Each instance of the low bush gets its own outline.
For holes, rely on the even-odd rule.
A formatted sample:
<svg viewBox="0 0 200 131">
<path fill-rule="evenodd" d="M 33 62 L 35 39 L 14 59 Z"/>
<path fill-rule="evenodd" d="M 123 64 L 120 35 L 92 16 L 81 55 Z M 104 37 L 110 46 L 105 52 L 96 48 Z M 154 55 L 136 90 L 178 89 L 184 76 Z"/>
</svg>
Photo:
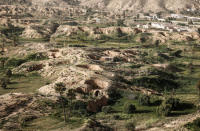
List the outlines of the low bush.
<svg viewBox="0 0 200 131">
<path fill-rule="evenodd" d="M 27 62 L 25 59 L 12 58 L 8 60 L 6 64 L 6 66 L 11 67 L 9 66 L 14 67 L 15 67 L 19 66 L 24 63 Z"/>
<path fill-rule="evenodd" d="M 7 81 L 6 79 L 2 78 L 0 82 L 1 87 L 4 89 L 8 88 L 7 87 L 8 82 Z"/>
<path fill-rule="evenodd" d="M 150 101 L 150 96 L 146 95 L 140 95 L 138 99 L 138 103 L 141 105 L 145 106 L 149 106 L 151 104 Z"/>
<path fill-rule="evenodd" d="M 9 68 L 9 70 L 7 70 L 6 74 L 9 79 L 12 75 L 12 72 Z"/>
<path fill-rule="evenodd" d="M 135 129 L 135 123 L 133 122 L 128 122 L 125 124 L 125 128 L 129 131 L 134 131 Z"/>
<path fill-rule="evenodd" d="M 117 100 L 121 98 L 123 96 L 120 94 L 120 90 L 114 89 L 115 88 L 111 88 L 108 90 L 109 102 L 111 104 L 112 104 Z"/>
<path fill-rule="evenodd" d="M 160 106 L 162 102 L 162 101 L 159 97 L 155 96 L 153 96 L 153 98 L 152 96 L 150 100 L 151 106 Z"/>
<path fill-rule="evenodd" d="M 80 117 L 81 116 L 86 117 L 90 115 L 86 109 L 80 109 L 78 110 L 73 110 L 72 112 L 73 116 Z"/>
<path fill-rule="evenodd" d="M 46 57 L 43 53 L 32 53 L 34 54 L 29 54 L 26 58 L 27 61 L 34 61 L 43 60 L 47 59 L 47 55 Z"/>
<path fill-rule="evenodd" d="M 181 57 L 182 50 L 176 50 L 178 51 L 171 52 L 170 55 L 173 56 L 177 57 Z"/>
<path fill-rule="evenodd" d="M 162 103 L 157 109 L 157 114 L 163 116 L 169 116 L 172 110 L 172 105 L 164 103 Z"/>
<path fill-rule="evenodd" d="M 114 115 L 113 118 L 115 120 L 120 120 L 122 118 L 118 115 Z"/>
<path fill-rule="evenodd" d="M 178 82 L 175 81 L 170 79 L 162 78 L 159 76 L 145 76 L 147 77 L 142 77 L 133 79 L 131 83 L 136 86 L 141 86 L 143 87 L 152 89 L 158 91 L 164 91 L 165 89 L 170 90 L 178 88 L 180 86 Z"/>
<path fill-rule="evenodd" d="M 74 102 L 73 101 L 72 106 L 74 110 L 86 110 L 87 106 L 87 103 L 83 101 L 79 100 L 78 100 Z"/>
<path fill-rule="evenodd" d="M 171 105 L 172 110 L 175 110 L 180 104 L 180 100 L 176 98 L 170 97 L 171 98 L 167 98 L 165 101 L 165 103 Z"/>
<path fill-rule="evenodd" d="M 134 105 L 130 103 L 125 103 L 124 106 L 124 113 L 130 114 L 135 112 L 136 110 L 136 109 L 135 105 Z"/>
<path fill-rule="evenodd" d="M 110 106 L 103 106 L 102 108 L 102 112 L 104 112 L 106 114 L 111 113 L 113 110 L 114 109 Z"/>
<path fill-rule="evenodd" d="M 192 122 L 185 125 L 185 127 L 191 131 L 199 131 L 200 129 L 200 118 L 195 119 L 193 122 Z"/>
<path fill-rule="evenodd" d="M 73 115 L 78 116 L 87 116 L 88 114 L 87 107 L 87 103 L 83 101 L 79 100 L 78 100 L 74 102 L 73 102 L 71 106 L 73 110 Z"/>
</svg>

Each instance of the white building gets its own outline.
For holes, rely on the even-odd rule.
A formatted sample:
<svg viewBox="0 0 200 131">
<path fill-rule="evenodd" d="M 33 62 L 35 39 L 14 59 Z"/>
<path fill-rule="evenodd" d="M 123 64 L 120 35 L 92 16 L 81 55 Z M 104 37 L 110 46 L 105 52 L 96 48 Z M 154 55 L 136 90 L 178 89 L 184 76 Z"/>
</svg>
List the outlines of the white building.
<svg viewBox="0 0 200 131">
<path fill-rule="evenodd" d="M 165 22 L 167 20 L 159 18 L 157 20 L 161 22 Z"/>
<path fill-rule="evenodd" d="M 140 27 L 139 23 L 138 25 L 136 25 L 137 28 L 141 28 Z"/>
<path fill-rule="evenodd" d="M 149 25 L 147 24 L 145 25 L 143 25 L 142 28 L 147 29 L 149 28 Z"/>
<path fill-rule="evenodd" d="M 174 18 L 179 19 L 184 18 L 184 16 L 180 14 L 171 14 L 171 17 Z"/>
<path fill-rule="evenodd" d="M 163 24 L 157 23 L 151 23 L 151 27 L 153 28 L 160 29 L 165 29 L 165 26 Z"/>
</svg>

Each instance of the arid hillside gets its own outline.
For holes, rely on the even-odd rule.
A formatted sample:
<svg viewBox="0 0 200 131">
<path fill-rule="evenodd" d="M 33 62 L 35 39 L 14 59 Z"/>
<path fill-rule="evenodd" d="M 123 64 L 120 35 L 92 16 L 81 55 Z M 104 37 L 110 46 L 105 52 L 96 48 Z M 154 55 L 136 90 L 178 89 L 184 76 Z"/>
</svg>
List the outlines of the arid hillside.
<svg viewBox="0 0 200 131">
<path fill-rule="evenodd" d="M 0 3 L 1 5 L 14 4 L 25 4 L 31 6 L 29 5 L 48 6 L 54 6 L 64 7 L 73 6 L 88 7 L 98 9 L 96 8 L 103 9 L 104 9 L 112 11 L 126 10 L 130 10 L 136 12 L 147 12 L 151 11 L 154 12 L 167 11 L 167 12 L 171 11 L 175 11 L 175 12 L 188 9 L 198 10 L 199 9 L 200 1 L 198 0 L 175 0 L 177 1 L 171 0 L 56 0 L 58 1 L 52 0 L 45 0 L 41 1 L 37 0 L 19 0 L 15 1 L 11 0 L 7 1 L 6 0 L 2 0 Z"/>
<path fill-rule="evenodd" d="M 176 11 L 189 8 L 189 9 L 194 8 L 195 10 L 195 5 L 197 4 L 198 6 L 199 2 L 200 1 L 188 0 L 175 0 L 177 1 L 171 0 L 80 0 L 82 5 L 83 5 L 102 8 L 103 7 L 109 9 L 107 10 L 111 10 L 118 11 L 119 9 L 126 10 L 132 10 L 137 12 L 142 11 L 146 12 L 151 11 L 155 12 L 162 11 Z"/>
</svg>

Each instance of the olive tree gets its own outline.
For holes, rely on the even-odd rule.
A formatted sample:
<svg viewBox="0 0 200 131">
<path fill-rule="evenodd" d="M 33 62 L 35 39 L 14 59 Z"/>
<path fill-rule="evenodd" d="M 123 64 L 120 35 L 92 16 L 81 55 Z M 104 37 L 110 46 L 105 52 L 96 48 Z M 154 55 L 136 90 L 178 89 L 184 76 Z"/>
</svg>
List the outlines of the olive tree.
<svg viewBox="0 0 200 131">
<path fill-rule="evenodd" d="M 59 94 L 58 98 L 60 102 L 63 109 L 64 119 L 65 123 L 66 121 L 66 113 L 65 104 L 63 98 L 63 94 L 66 89 L 66 88 L 64 83 L 60 82 L 61 83 L 56 83 L 55 85 L 55 89 L 58 94 L 59 92 Z"/>
</svg>

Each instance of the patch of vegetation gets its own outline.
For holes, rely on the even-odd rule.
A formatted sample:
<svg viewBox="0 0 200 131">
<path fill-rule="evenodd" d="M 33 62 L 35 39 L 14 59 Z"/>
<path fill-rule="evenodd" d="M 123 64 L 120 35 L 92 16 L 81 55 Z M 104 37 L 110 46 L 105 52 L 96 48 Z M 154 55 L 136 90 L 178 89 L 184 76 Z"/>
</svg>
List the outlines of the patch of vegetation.
<svg viewBox="0 0 200 131">
<path fill-rule="evenodd" d="M 128 121 L 125 125 L 125 128 L 129 131 L 134 131 L 136 126 L 134 122 L 130 121 L 129 123 Z"/>
<path fill-rule="evenodd" d="M 121 92 L 121 91 L 116 89 L 110 88 L 108 91 L 109 100 L 109 104 L 113 104 L 119 99 L 122 97 Z"/>
<path fill-rule="evenodd" d="M 134 105 L 130 103 L 125 103 L 124 106 L 124 113 L 130 114 L 135 112 L 136 110 L 136 109 L 135 105 Z"/>
<path fill-rule="evenodd" d="M 169 116 L 172 110 L 172 105 L 170 104 L 165 103 L 167 102 L 163 102 L 157 109 L 157 111 L 158 115 L 165 116 Z"/>
<path fill-rule="evenodd" d="M 165 89 L 169 90 L 176 89 L 179 87 L 179 83 L 176 82 L 176 81 L 169 79 L 165 78 L 161 78 L 158 76 L 144 76 L 146 77 L 141 77 L 133 79 L 131 83 L 136 86 L 141 87 L 149 88 L 157 91 L 161 91 L 161 92 L 165 90 Z"/>
<path fill-rule="evenodd" d="M 185 125 L 186 128 L 191 131 L 199 131 L 200 129 L 200 118 L 195 119 L 193 122 L 192 122 Z"/>
<path fill-rule="evenodd" d="M 150 101 L 150 96 L 146 95 L 140 95 L 138 99 L 138 103 L 141 105 L 145 106 L 149 106 L 151 104 Z"/>
<path fill-rule="evenodd" d="M 28 54 L 30 55 L 26 56 L 25 60 L 26 58 L 26 61 L 38 61 L 47 59 L 47 55 L 46 57 L 43 53 L 31 53 L 33 54 Z"/>
<path fill-rule="evenodd" d="M 9 67 L 15 67 L 19 66 L 24 63 L 27 62 L 26 59 L 15 58 L 11 58 L 7 60 L 9 61 L 6 62 L 6 66 Z"/>
<path fill-rule="evenodd" d="M 113 109 L 111 106 L 103 106 L 102 108 L 102 112 L 106 113 L 104 114 L 112 113 Z"/>
<path fill-rule="evenodd" d="M 24 29 L 25 28 L 16 27 L 10 24 L 8 24 L 10 25 L 6 28 L 1 29 L 0 32 L 5 35 L 6 35 L 7 38 L 11 38 L 13 34 L 14 35 L 21 35 Z"/>
<path fill-rule="evenodd" d="M 41 77 L 38 73 L 34 72 L 31 73 L 25 74 L 12 74 L 12 75 L 8 80 L 10 81 L 6 83 L 6 86 L 7 84 L 6 89 L 0 88 L 0 95 L 13 92 L 31 93 L 37 92 L 36 91 L 37 89 L 45 85 L 48 80 Z M 7 79 L 7 76 L 6 78 L 4 72 L 2 72 L 0 71 L 1 76 L 0 77 L 0 78 Z"/>
</svg>

